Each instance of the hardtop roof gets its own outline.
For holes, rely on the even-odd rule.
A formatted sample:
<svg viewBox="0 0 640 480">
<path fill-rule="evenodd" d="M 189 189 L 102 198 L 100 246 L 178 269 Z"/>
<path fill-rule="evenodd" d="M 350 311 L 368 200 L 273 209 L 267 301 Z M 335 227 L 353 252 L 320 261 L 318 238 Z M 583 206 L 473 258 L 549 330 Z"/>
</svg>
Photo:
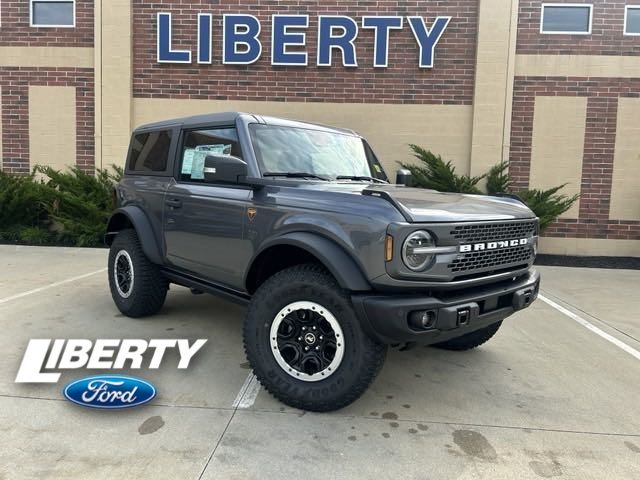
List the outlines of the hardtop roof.
<svg viewBox="0 0 640 480">
<path fill-rule="evenodd" d="M 233 124 L 240 116 L 253 117 L 256 123 L 304 128 L 309 128 L 346 134 L 357 135 L 357 133 L 352 130 L 315 123 L 261 115 L 242 112 L 222 112 L 218 113 L 212 113 L 176 118 L 140 125 L 133 132 L 164 129 L 175 127 L 180 127 L 185 128 L 196 127 L 208 124 Z"/>
</svg>

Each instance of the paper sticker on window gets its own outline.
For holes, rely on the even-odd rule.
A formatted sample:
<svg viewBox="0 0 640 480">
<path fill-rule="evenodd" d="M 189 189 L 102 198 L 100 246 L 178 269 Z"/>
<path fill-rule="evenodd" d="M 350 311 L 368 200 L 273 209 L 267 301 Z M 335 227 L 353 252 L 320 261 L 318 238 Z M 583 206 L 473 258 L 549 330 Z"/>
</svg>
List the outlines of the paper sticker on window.
<svg viewBox="0 0 640 480">
<path fill-rule="evenodd" d="M 192 169 L 193 159 L 195 151 L 194 149 L 185 149 L 183 156 L 183 160 L 182 164 L 181 173 L 187 175 L 191 173 Z"/>
<path fill-rule="evenodd" d="M 196 147 L 196 151 L 201 151 L 226 155 L 230 155 L 232 146 L 231 144 L 213 144 L 211 145 L 201 145 Z"/>
<path fill-rule="evenodd" d="M 215 144 L 211 145 L 203 145 L 197 146 L 193 149 L 185 149 L 183 157 L 183 161 L 181 173 L 186 175 L 190 173 L 191 179 L 201 180 L 204 179 L 204 167 L 206 156 L 212 153 L 226 155 L 230 155 L 232 146 L 231 144 Z"/>
</svg>

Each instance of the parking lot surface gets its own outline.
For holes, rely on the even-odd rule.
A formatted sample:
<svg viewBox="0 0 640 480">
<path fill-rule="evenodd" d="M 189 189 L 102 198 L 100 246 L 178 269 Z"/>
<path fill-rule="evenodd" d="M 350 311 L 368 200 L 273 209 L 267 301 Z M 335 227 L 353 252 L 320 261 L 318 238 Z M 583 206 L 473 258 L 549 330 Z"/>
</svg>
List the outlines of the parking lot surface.
<svg viewBox="0 0 640 480">
<path fill-rule="evenodd" d="M 0 479 L 45 478 L 110 479 L 114 478 L 195 479 L 335 478 L 470 479 L 640 479 L 640 295 L 640 271 L 542 267 L 542 300 L 507 320 L 495 338 L 474 352 L 451 352 L 422 347 L 403 352 L 390 349 L 384 369 L 365 395 L 350 407 L 330 414 L 313 414 L 291 409 L 276 401 L 256 383 L 243 355 L 241 333 L 244 308 L 207 295 L 193 295 L 186 289 L 173 286 L 161 313 L 138 321 L 121 316 L 111 300 L 105 271 L 107 250 L 0 246 L 0 344 L 3 354 L 0 373 Z M 168 338 L 209 339 L 187 370 L 176 370 L 177 355 L 169 356 L 159 370 L 144 369 L 127 372 L 153 382 L 159 394 L 149 405 L 126 410 L 102 411 L 80 407 L 64 399 L 61 390 L 70 381 L 96 372 L 84 369 L 64 372 L 59 384 L 17 384 L 13 382 L 29 340 L 39 338 Z"/>
</svg>

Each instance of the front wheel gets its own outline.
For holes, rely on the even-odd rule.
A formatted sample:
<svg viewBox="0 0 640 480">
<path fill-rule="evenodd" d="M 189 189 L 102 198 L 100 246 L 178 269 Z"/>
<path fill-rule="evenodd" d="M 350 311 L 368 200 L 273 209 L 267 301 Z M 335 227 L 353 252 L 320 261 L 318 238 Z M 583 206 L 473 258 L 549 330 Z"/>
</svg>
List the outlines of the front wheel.
<svg viewBox="0 0 640 480">
<path fill-rule="evenodd" d="M 247 357 L 258 379 L 266 389 L 282 402 L 293 407 L 313 411 L 335 411 L 350 404 L 363 394 L 382 367 L 386 353 L 386 346 L 377 343 L 365 334 L 361 328 L 348 296 L 329 273 L 320 266 L 311 263 L 288 268 L 277 273 L 266 281 L 253 296 L 244 326 L 244 341 Z"/>
</svg>

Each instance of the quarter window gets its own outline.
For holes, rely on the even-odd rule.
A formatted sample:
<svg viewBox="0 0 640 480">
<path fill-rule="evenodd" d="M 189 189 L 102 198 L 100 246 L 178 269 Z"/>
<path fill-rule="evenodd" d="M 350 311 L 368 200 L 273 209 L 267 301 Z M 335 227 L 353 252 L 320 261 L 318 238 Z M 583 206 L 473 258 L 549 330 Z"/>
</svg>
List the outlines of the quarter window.
<svg viewBox="0 0 640 480">
<path fill-rule="evenodd" d="M 640 5 L 636 6 L 625 6 L 625 20 L 624 35 L 640 35 Z"/>
<path fill-rule="evenodd" d="M 242 159 L 242 156 L 236 128 L 216 128 L 190 131 L 185 133 L 183 145 L 181 153 L 180 170 L 180 174 L 179 178 L 184 181 L 204 182 L 204 163 L 206 156 L 210 153 L 226 155 L 231 155 Z"/>
<path fill-rule="evenodd" d="M 75 1 L 71 0 L 30 0 L 30 23 L 32 27 L 75 27 Z"/>
<path fill-rule="evenodd" d="M 590 34 L 592 22 L 592 5 L 588 4 L 543 4 L 542 7 L 540 32 L 544 34 Z"/>
<path fill-rule="evenodd" d="M 129 170 L 137 172 L 162 172 L 166 171 L 171 143 L 172 132 L 168 130 L 137 134 L 133 137 L 130 155 Z"/>
</svg>

